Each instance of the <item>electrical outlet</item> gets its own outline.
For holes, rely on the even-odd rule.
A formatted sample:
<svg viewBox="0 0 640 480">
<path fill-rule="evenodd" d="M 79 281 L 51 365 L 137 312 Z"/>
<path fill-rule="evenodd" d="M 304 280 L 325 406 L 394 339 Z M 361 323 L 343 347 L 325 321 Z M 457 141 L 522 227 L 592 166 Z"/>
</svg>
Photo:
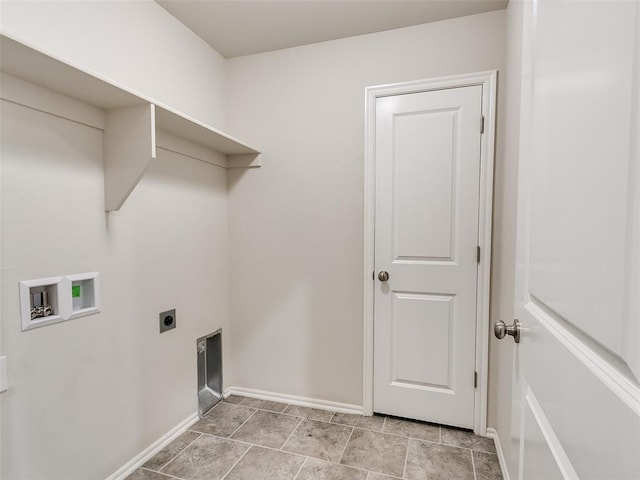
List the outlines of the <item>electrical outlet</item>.
<svg viewBox="0 0 640 480">
<path fill-rule="evenodd" d="M 159 320 L 160 334 L 168 330 L 174 329 L 176 326 L 176 313 L 175 309 L 159 313 Z"/>
</svg>

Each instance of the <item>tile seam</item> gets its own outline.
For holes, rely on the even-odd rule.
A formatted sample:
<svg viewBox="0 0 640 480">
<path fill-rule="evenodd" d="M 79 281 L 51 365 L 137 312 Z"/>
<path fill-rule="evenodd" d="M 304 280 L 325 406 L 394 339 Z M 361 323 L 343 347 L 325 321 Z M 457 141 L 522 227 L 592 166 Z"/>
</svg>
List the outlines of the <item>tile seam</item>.
<svg viewBox="0 0 640 480">
<path fill-rule="evenodd" d="M 148 467 L 144 467 L 150 470 L 159 472 L 175 459 L 175 458 L 183 452 L 197 440 L 202 434 L 198 432 L 191 432 L 193 433 L 197 433 L 197 437 L 195 438 L 190 442 L 175 455 L 169 460 L 162 465 L 158 470 L 149 469 Z M 190 432 L 192 431 L 188 430 L 186 430 Z M 159 454 L 162 450 L 158 452 Z"/>
<path fill-rule="evenodd" d="M 240 457 L 221 478 L 221 480 L 224 480 L 238 464 L 247 454 L 253 447 L 252 445 L 251 447 L 247 448 L 243 454 Z"/>
<path fill-rule="evenodd" d="M 280 445 L 279 451 L 284 451 L 283 449 L 286 444 L 292 437 L 300 426 L 304 420 L 304 418 L 301 418 L 299 422 L 296 425 L 290 434 L 281 446 Z M 290 453 L 294 453 L 292 452 L 287 452 Z"/>
<path fill-rule="evenodd" d="M 144 467 L 138 467 L 138 469 L 160 474 L 161 475 L 165 476 L 168 478 L 172 478 L 178 480 L 185 480 L 181 477 L 179 477 L 172 475 L 160 472 Z"/>
<path fill-rule="evenodd" d="M 408 439 L 406 447 L 405 459 L 403 468 L 402 477 L 402 478 L 406 478 L 406 471 L 408 460 L 409 450 L 409 446 L 411 439 Z"/>
<path fill-rule="evenodd" d="M 252 418 L 256 415 L 259 410 L 257 409 L 244 421 L 227 437 L 225 438 L 231 439 L 232 436 L 237 433 L 238 430 L 244 425 Z"/>
<path fill-rule="evenodd" d="M 193 440 L 189 445 L 178 454 L 175 456 L 164 465 L 161 468 L 158 472 L 163 474 L 168 475 L 162 471 L 167 468 L 173 461 L 189 447 L 200 438 L 202 437 L 202 433 L 198 432 L 193 432 L 198 434 L 198 437 Z"/>
<path fill-rule="evenodd" d="M 474 480 L 477 480 L 477 475 L 476 471 L 474 455 L 473 454 L 473 449 L 471 452 L 471 460 L 473 472 Z"/>
<path fill-rule="evenodd" d="M 241 440 L 228 438 L 213 434 L 202 433 L 203 436 L 213 437 L 218 439 L 225 440 L 251 447 L 255 447 L 260 448 L 267 449 L 272 451 L 285 453 L 290 454 L 301 457 L 307 457 L 306 455 L 300 454 L 293 452 L 284 451 L 280 449 L 268 446 L 262 445 L 257 444 Z"/>
<path fill-rule="evenodd" d="M 293 480 L 296 480 L 300 474 L 300 473 L 304 467 L 304 466 L 307 462 L 309 458 L 308 456 L 305 456 L 305 459 L 298 470 L 298 471 L 294 477 L 293 476 Z"/>
<path fill-rule="evenodd" d="M 336 463 L 341 464 L 343 458 L 349 443 L 352 437 L 355 430 L 355 427 L 351 427 L 351 431 L 343 448 L 341 454 Z"/>
</svg>

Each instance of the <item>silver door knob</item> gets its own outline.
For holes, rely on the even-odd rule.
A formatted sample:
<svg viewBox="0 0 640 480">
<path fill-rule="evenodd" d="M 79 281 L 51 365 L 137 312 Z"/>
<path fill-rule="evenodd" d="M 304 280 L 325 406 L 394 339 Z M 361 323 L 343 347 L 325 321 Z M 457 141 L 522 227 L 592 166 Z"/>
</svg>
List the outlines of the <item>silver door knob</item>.
<svg viewBox="0 0 640 480">
<path fill-rule="evenodd" d="M 382 282 L 385 282 L 389 280 L 389 273 L 386 271 L 380 271 L 378 275 L 378 279 Z"/>
<path fill-rule="evenodd" d="M 497 338 L 501 339 L 508 335 L 513 336 L 515 343 L 519 343 L 520 339 L 520 323 L 516 318 L 511 326 L 507 326 L 502 320 L 498 320 L 494 325 L 494 333 Z"/>
</svg>

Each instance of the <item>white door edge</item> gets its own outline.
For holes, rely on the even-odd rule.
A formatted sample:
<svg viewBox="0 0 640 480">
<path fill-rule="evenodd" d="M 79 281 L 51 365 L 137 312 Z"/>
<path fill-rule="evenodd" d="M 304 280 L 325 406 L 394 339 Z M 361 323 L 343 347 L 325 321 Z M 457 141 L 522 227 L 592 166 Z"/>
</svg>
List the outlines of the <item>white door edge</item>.
<svg viewBox="0 0 640 480">
<path fill-rule="evenodd" d="M 363 371 L 363 411 L 365 415 L 372 415 L 374 410 L 373 399 L 373 374 L 374 356 L 373 352 L 374 288 L 373 272 L 375 267 L 374 246 L 375 220 L 375 109 L 376 99 L 380 97 L 478 85 L 482 85 L 482 114 L 484 118 L 484 132 L 481 138 L 480 183 L 478 243 L 481 251 L 477 282 L 476 351 L 475 362 L 478 379 L 474 402 L 474 432 L 479 435 L 486 436 L 488 385 L 488 360 L 491 248 L 493 181 L 495 138 L 497 70 L 376 86 L 366 87 L 365 92 L 364 220 L 364 268 Z"/>
</svg>

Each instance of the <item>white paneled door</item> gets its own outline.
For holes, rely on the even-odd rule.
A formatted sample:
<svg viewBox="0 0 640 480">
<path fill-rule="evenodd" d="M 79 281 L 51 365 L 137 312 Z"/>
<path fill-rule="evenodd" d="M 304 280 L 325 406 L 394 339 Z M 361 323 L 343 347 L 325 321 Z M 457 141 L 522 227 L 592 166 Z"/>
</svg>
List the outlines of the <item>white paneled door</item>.
<svg viewBox="0 0 640 480">
<path fill-rule="evenodd" d="M 377 98 L 375 109 L 375 259 L 374 330 L 374 408 L 376 412 L 470 428 L 474 419 L 474 372 L 475 368 L 477 260 L 482 98 L 482 86 L 476 85 Z"/>
<path fill-rule="evenodd" d="M 581 479 L 640 480 L 640 36 L 640 3 L 627 1 L 591 2 L 542 0 L 525 3 L 520 164 L 517 246 L 516 311 L 521 331 L 514 364 L 511 479 L 527 480 Z"/>
</svg>

